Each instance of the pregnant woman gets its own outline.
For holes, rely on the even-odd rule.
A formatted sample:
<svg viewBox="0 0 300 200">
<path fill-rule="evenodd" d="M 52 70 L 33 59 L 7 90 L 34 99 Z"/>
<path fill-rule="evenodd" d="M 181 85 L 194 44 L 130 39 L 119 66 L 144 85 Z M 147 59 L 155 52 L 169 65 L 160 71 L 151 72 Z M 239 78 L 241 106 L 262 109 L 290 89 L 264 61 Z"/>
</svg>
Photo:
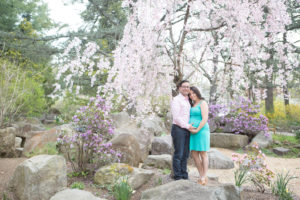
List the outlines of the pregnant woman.
<svg viewBox="0 0 300 200">
<path fill-rule="evenodd" d="M 204 99 L 201 95 L 200 91 L 195 87 L 191 87 L 189 96 L 192 101 L 192 107 L 190 111 L 190 120 L 189 124 L 192 124 L 192 127 L 188 130 L 191 132 L 190 139 L 190 150 L 194 161 L 199 173 L 200 177 L 197 183 L 204 185 L 207 183 L 208 159 L 207 151 L 209 151 L 210 147 L 210 131 L 208 123 L 207 124 L 208 118 L 208 106 Z"/>
</svg>

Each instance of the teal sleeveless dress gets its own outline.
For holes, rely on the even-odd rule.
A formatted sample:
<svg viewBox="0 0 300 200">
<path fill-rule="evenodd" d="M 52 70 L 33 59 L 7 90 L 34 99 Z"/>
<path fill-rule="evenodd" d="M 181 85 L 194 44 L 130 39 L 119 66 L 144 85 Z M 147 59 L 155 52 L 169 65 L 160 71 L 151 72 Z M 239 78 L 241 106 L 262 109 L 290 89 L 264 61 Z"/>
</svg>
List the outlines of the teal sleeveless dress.
<svg viewBox="0 0 300 200">
<path fill-rule="evenodd" d="M 210 147 L 210 131 L 208 123 L 206 123 L 202 129 L 198 132 L 194 134 L 191 133 L 190 136 L 190 151 L 194 150 L 195 151 L 209 151 Z M 198 127 L 201 121 L 202 121 L 201 108 L 200 106 L 203 101 L 202 100 L 199 104 L 194 107 L 191 108 L 190 113 L 190 119 L 189 124 L 194 123 L 192 126 L 194 127 Z"/>
</svg>

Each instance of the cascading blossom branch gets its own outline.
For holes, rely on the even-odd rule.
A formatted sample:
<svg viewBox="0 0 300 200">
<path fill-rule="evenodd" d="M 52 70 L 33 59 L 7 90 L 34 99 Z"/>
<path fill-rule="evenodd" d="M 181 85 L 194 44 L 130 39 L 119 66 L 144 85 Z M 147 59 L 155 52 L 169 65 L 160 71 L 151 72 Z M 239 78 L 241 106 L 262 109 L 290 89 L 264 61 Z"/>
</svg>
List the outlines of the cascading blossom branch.
<svg viewBox="0 0 300 200">
<path fill-rule="evenodd" d="M 90 81 L 91 87 L 93 87 L 98 76 L 105 73 L 110 68 L 110 64 L 107 58 L 99 54 L 99 47 L 95 42 L 90 42 L 84 45 L 79 38 L 74 38 L 67 47 L 62 55 L 58 58 L 59 62 L 57 65 L 57 73 L 56 78 L 57 82 L 62 79 L 66 88 L 71 92 L 75 91 L 79 95 L 82 85 L 74 82 L 81 82 L 77 81 L 87 76 L 90 77 Z M 59 83 L 54 84 L 55 88 L 53 94 L 54 94 L 62 89 Z"/>
<path fill-rule="evenodd" d="M 96 165 L 106 164 L 108 162 L 115 161 L 119 161 L 121 154 L 112 149 L 112 145 L 109 141 L 112 137 L 114 133 L 114 130 L 111 119 L 109 117 L 110 108 L 100 96 L 95 97 L 97 98 L 91 98 L 89 104 L 80 108 L 74 116 L 73 121 L 75 125 L 76 133 L 72 135 L 67 134 L 62 132 L 58 138 L 58 142 L 64 149 L 68 156 L 68 160 L 72 163 L 73 171 L 86 171 L 88 163 L 92 163 Z M 75 163 L 71 158 L 75 155 Z"/>
<path fill-rule="evenodd" d="M 129 102 L 128 107 L 134 106 L 138 113 L 150 113 L 153 102 L 151 96 L 171 95 L 171 89 L 175 86 L 174 77 L 186 73 L 183 59 L 197 60 L 203 55 L 202 63 L 205 67 L 207 73 L 212 73 L 215 55 L 219 55 L 218 65 L 222 65 L 222 69 L 218 76 L 223 78 L 219 82 L 219 93 L 225 94 L 228 87 L 237 92 L 244 88 L 249 88 L 249 80 L 245 73 L 246 68 L 261 77 L 271 77 L 272 69 L 265 64 L 270 56 L 268 50 L 277 39 L 278 34 L 285 32 L 285 25 L 290 23 L 290 19 L 287 13 L 283 0 L 273 1 L 266 0 L 256 1 L 235 1 L 219 0 L 213 1 L 191 0 L 149 0 L 137 1 L 125 0 L 123 5 L 130 6 L 132 12 L 128 18 L 128 22 L 125 28 L 123 38 L 114 53 L 114 63 L 109 75 L 108 82 L 103 89 L 104 93 L 118 94 Z M 279 50 L 275 52 L 281 63 L 285 63 L 285 67 L 291 68 L 291 63 L 283 53 L 288 44 L 277 42 L 274 47 Z M 180 40 L 182 34 L 190 38 L 189 47 L 185 44 L 188 39 Z M 184 26 L 182 25 L 186 11 L 188 17 Z M 178 39 L 174 30 L 181 30 Z M 214 43 L 216 37 L 220 39 Z M 193 48 L 195 54 L 190 53 Z M 207 50 L 202 54 L 203 49 Z"/>
<path fill-rule="evenodd" d="M 106 85 L 98 87 L 98 92 L 104 93 L 109 102 L 123 102 L 125 109 L 135 108 L 137 116 L 153 112 L 160 96 L 166 96 L 171 97 L 171 92 L 178 80 L 185 78 L 190 66 L 184 64 L 186 60 L 199 60 L 205 72 L 214 76 L 215 65 L 219 69 L 218 76 L 223 78 L 218 81 L 218 94 L 225 94 L 229 88 L 236 93 L 251 86 L 245 70 L 261 78 L 266 76 L 270 77 L 273 72 L 272 67 L 266 65 L 266 61 L 270 58 L 269 49 L 275 49 L 274 53 L 279 63 L 278 67 L 283 69 L 284 76 L 279 76 L 278 80 L 280 85 L 287 84 L 285 79 L 292 68 L 292 63 L 298 64 L 284 54 L 293 50 L 292 46 L 277 41 L 279 34 L 285 32 L 285 26 L 291 22 L 283 0 L 251 0 L 247 1 L 239 0 L 235 1 L 223 0 L 208 1 L 196 0 L 123 0 L 123 6 L 129 7 L 128 22 L 125 27 L 123 37 L 113 54 L 114 65 L 110 68 L 104 58 L 96 54 L 98 47 L 90 42 L 85 49 L 81 48 L 80 42 L 77 38 L 67 49 L 65 55 L 73 49 L 75 53 L 74 59 L 70 62 L 59 66 L 57 80 L 65 73 L 64 80 L 70 90 L 80 90 L 79 85 L 75 87 L 73 79 L 82 76 L 87 72 L 91 77 L 92 86 L 97 76 L 104 69 L 108 69 L 108 77 Z M 259 88 L 254 88 L 254 92 L 259 95 Z M 195 74 L 202 70 L 197 69 Z M 60 85 L 56 85 L 58 90 Z"/>
</svg>

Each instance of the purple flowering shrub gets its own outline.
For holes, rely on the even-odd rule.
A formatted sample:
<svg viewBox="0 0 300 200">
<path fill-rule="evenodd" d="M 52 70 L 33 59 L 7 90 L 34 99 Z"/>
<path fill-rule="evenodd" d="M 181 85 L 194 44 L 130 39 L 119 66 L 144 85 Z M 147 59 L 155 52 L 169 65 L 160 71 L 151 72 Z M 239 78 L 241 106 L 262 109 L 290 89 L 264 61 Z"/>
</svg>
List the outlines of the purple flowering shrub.
<svg viewBox="0 0 300 200">
<path fill-rule="evenodd" d="M 242 98 L 239 98 L 239 100 L 232 102 L 229 114 L 224 117 L 225 124 L 226 123 L 233 124 L 231 132 L 232 131 L 235 133 L 241 133 L 249 135 L 255 135 L 260 132 L 264 132 L 267 137 L 268 135 L 268 118 L 261 114 L 259 114 L 260 112 L 260 106 L 258 105 L 253 104 L 250 100 Z"/>
<path fill-rule="evenodd" d="M 217 104 L 209 105 L 209 116 L 210 120 L 214 120 L 221 123 L 216 125 L 227 124 L 231 132 L 236 133 L 240 133 L 248 135 L 255 135 L 260 132 L 264 132 L 267 137 L 268 135 L 268 118 L 261 114 L 260 114 L 260 106 L 254 104 L 249 100 L 242 98 L 238 100 L 231 102 L 229 106 Z M 221 112 L 224 115 L 220 115 Z M 225 113 L 229 113 L 225 115 Z"/>
<path fill-rule="evenodd" d="M 74 122 L 76 133 L 71 135 L 63 132 L 59 135 L 57 142 L 66 154 L 68 161 L 70 161 L 74 171 L 87 171 L 88 165 L 97 166 L 106 164 L 110 162 L 118 161 L 121 155 L 117 152 L 111 148 L 112 144 L 108 142 L 112 137 L 114 133 L 114 131 L 111 120 L 108 114 L 110 110 L 109 106 L 106 105 L 105 100 L 98 96 L 95 98 L 91 98 L 87 105 L 80 108 L 73 117 L 73 124 Z"/>
</svg>

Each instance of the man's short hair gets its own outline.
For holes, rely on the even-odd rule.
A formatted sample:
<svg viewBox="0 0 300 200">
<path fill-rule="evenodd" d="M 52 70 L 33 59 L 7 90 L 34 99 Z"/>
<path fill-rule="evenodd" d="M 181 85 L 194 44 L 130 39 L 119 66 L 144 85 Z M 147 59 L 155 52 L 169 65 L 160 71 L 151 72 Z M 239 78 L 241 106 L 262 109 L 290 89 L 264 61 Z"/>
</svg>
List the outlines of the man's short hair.
<svg viewBox="0 0 300 200">
<path fill-rule="evenodd" d="M 187 82 L 188 83 L 190 82 L 187 80 L 182 80 L 177 86 L 177 88 L 181 87 L 183 83 Z"/>
</svg>

